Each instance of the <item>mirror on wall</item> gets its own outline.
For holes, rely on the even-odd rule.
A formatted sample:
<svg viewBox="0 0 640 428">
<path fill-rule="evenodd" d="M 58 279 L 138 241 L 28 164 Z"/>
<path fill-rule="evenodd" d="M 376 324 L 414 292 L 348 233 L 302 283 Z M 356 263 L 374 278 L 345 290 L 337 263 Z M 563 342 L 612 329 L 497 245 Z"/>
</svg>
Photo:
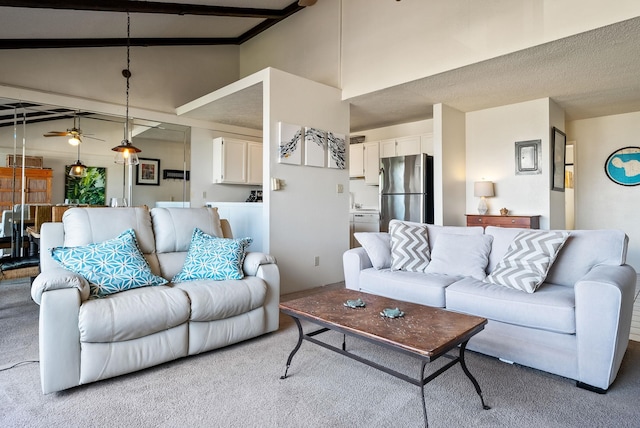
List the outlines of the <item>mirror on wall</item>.
<svg viewBox="0 0 640 428">
<path fill-rule="evenodd" d="M 182 179 L 190 167 L 190 127 L 135 118 L 130 123 L 131 142 L 142 151 L 138 154 L 141 164 L 130 167 L 114 163 L 115 152 L 110 149 L 120 144 L 124 136 L 124 117 L 78 110 L 73 108 L 0 98 L 0 210 L 10 225 L 5 229 L 0 224 L 0 241 L 11 241 L 10 248 L 2 248 L 3 255 L 23 255 L 27 252 L 17 240 L 20 236 L 15 230 L 19 221 L 23 225 L 33 224 L 34 207 L 40 205 L 109 205 L 113 198 L 127 198 L 131 185 L 131 205 L 153 207 L 159 202 L 189 204 L 189 181 Z M 77 162 L 87 167 L 83 177 L 69 177 L 69 168 Z"/>
</svg>

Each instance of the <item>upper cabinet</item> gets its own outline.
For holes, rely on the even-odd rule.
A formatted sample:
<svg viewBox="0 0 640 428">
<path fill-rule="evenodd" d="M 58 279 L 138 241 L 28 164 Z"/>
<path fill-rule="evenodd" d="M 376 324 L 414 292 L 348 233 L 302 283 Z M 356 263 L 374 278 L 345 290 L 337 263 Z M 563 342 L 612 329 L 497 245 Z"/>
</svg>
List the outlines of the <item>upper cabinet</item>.
<svg viewBox="0 0 640 428">
<path fill-rule="evenodd" d="M 384 158 L 389 157 L 421 154 L 421 143 L 420 136 L 412 136 L 408 137 L 397 138 L 386 140 L 380 142 L 380 157 Z"/>
<path fill-rule="evenodd" d="M 366 184 L 373 185 L 378 185 L 379 159 L 379 142 L 367 142 L 367 143 L 350 144 L 350 150 L 349 167 L 350 177 L 364 177 Z"/>
<path fill-rule="evenodd" d="M 240 184 L 262 185 L 262 144 L 248 141 L 221 137 L 213 139 L 213 183 Z"/>
</svg>

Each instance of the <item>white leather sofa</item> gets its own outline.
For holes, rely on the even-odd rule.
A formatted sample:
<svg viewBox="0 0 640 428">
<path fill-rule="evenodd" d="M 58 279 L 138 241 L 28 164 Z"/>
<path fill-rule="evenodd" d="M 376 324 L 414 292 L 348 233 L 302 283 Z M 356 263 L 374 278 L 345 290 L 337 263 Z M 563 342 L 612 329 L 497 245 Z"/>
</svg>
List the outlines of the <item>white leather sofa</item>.
<svg viewBox="0 0 640 428">
<path fill-rule="evenodd" d="M 468 349 L 576 380 L 578 386 L 598 392 L 605 392 L 615 379 L 628 344 L 637 276 L 634 269 L 626 264 L 627 236 L 620 230 L 573 230 L 558 255 L 541 287 L 532 294 L 453 272 L 446 274 L 402 271 L 380 266 L 376 269 L 365 248 L 355 248 L 344 252 L 343 259 L 346 288 L 442 308 L 488 318 L 486 328 L 469 341 Z M 432 251 L 438 247 L 439 236 L 446 234 L 491 235 L 490 251 L 484 273 L 490 274 L 503 257 L 512 241 L 524 229 L 436 226 L 427 224 L 429 245 Z M 380 233 L 373 236 L 378 245 L 368 249 L 389 258 L 389 234 Z M 465 248 L 455 254 L 446 255 L 453 263 L 464 258 Z M 458 261 L 457 272 L 462 272 L 468 267 Z"/>
<path fill-rule="evenodd" d="M 116 293 L 103 298 L 89 299 L 89 284 L 84 278 L 60 267 L 47 249 L 61 246 L 74 247 L 110 240 L 126 229 L 133 228 L 140 248 L 153 273 L 170 281 L 182 268 L 195 226 L 210 235 L 230 237 L 229 224 L 219 218 L 215 208 L 111 208 L 73 208 L 65 212 L 62 223 L 45 223 L 41 230 L 41 272 L 32 285 L 32 297 L 40 306 L 39 333 L 41 385 L 43 393 L 53 392 L 135 371 L 176 359 L 222 347 L 276 330 L 279 323 L 279 271 L 272 256 L 248 251 L 243 264 L 244 278 L 237 280 L 197 280 L 157 286 L 146 286 Z"/>
</svg>

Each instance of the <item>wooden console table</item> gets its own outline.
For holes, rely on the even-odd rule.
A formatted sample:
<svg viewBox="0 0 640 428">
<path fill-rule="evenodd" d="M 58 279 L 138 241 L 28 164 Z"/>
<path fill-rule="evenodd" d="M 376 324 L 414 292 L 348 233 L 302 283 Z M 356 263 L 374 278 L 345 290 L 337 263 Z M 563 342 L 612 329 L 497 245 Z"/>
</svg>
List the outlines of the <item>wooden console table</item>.
<svg viewBox="0 0 640 428">
<path fill-rule="evenodd" d="M 540 215 L 529 216 L 499 215 L 472 215 L 466 214 L 467 226 L 491 226 L 511 228 L 518 228 L 539 229 Z"/>
</svg>

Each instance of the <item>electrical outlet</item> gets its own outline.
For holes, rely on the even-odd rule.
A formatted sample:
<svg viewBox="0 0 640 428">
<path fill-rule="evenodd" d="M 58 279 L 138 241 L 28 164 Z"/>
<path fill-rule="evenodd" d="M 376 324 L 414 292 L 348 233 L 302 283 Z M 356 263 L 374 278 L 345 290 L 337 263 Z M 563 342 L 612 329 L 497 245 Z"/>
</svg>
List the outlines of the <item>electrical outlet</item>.
<svg viewBox="0 0 640 428">
<path fill-rule="evenodd" d="M 320 263 L 320 259 L 319 256 L 315 256 L 314 261 L 314 266 L 317 267 L 318 267 Z"/>
<path fill-rule="evenodd" d="M 202 192 L 202 196 L 205 200 L 207 196 L 206 191 L 204 191 Z"/>
</svg>

